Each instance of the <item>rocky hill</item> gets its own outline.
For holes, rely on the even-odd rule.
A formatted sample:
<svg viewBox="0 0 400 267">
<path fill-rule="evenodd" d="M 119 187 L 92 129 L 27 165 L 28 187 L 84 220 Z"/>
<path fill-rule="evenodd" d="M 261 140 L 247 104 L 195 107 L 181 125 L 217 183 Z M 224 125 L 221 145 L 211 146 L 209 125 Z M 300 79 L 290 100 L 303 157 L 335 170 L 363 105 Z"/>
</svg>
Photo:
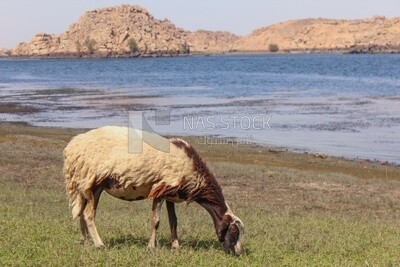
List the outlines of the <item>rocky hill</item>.
<svg viewBox="0 0 400 267">
<path fill-rule="evenodd" d="M 193 32 L 188 32 L 187 37 L 187 41 L 189 45 L 191 52 L 208 53 L 214 53 L 229 52 L 235 49 L 235 43 L 241 38 L 236 35 L 229 32 L 216 31 L 216 32 L 201 30 Z"/>
<path fill-rule="evenodd" d="M 0 57 L 6 57 L 7 55 L 7 50 L 5 49 L 1 49 L 0 47 Z"/>
<path fill-rule="evenodd" d="M 46 56 L 72 56 L 93 55 L 101 57 L 138 56 L 153 56 L 187 54 L 190 52 L 187 43 L 186 45 L 187 33 L 182 29 L 177 28 L 168 19 L 158 20 L 149 14 L 147 10 L 139 6 L 122 5 L 117 7 L 100 9 L 87 12 L 80 18 L 78 22 L 72 24 L 67 32 L 59 35 L 42 33 L 38 34 L 28 43 L 22 43 L 12 50 L 14 56 L 37 56 L 41 57 Z"/>
<path fill-rule="evenodd" d="M 314 19 L 294 20 L 280 23 L 256 30 L 251 34 L 240 39 L 235 45 L 235 49 L 239 51 L 267 51 L 270 44 L 276 44 L 281 52 L 335 52 L 358 53 L 400 52 L 400 18 L 390 19 L 383 17 L 375 17 L 371 19 L 359 20 L 346 20 Z"/>
<path fill-rule="evenodd" d="M 31 57 L 123 57 L 185 55 L 196 52 L 205 53 L 244 52 L 268 52 L 270 45 L 274 45 L 281 53 L 292 52 L 299 52 L 324 53 L 328 52 L 347 53 L 388 53 L 393 52 L 400 53 L 400 18 L 388 19 L 381 17 L 375 17 L 371 19 L 357 20 L 309 19 L 287 21 L 259 29 L 244 37 L 240 37 L 228 32 L 215 32 L 200 30 L 195 32 L 191 32 L 178 28 L 167 19 L 161 20 L 156 19 L 145 9 L 139 6 L 122 5 L 116 7 L 99 9 L 87 12 L 81 17 L 77 23 L 73 23 L 66 32 L 58 35 L 42 33 L 35 35 L 29 43 L 22 43 L 12 50 L 12 56 Z M 4 55 L 7 51 L 0 51 L 0 56 Z"/>
</svg>

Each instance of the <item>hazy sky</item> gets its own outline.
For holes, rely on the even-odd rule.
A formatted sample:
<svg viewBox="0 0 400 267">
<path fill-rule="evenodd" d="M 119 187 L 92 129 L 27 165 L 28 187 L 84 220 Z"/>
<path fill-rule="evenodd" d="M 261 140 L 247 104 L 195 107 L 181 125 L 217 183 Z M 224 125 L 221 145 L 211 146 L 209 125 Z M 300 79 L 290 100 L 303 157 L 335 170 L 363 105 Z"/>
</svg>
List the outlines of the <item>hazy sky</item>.
<svg viewBox="0 0 400 267">
<path fill-rule="evenodd" d="M 156 1 L 83 0 L 0 0 L 0 47 L 10 48 L 22 41 L 29 41 L 33 35 L 39 32 L 54 33 L 62 33 L 86 11 L 92 9 L 123 4 L 138 4 L 147 8 L 152 15 L 159 19 L 168 18 L 177 26 L 190 30 L 204 29 L 211 30 L 226 30 L 241 35 L 245 35 L 257 28 L 289 19 L 316 17 L 337 18 L 345 18 L 349 19 L 371 17 L 375 15 L 383 15 L 389 17 L 400 16 L 400 0 L 277 0 L 273 1 L 261 0 L 160 0 Z"/>
</svg>

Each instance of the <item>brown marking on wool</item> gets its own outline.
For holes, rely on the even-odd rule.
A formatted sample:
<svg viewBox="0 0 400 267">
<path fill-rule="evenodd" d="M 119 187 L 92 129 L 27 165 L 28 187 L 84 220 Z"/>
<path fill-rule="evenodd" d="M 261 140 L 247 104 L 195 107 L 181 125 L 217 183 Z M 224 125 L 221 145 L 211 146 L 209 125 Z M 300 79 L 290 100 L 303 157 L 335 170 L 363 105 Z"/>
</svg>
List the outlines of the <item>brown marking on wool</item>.
<svg viewBox="0 0 400 267">
<path fill-rule="evenodd" d="M 196 190 L 192 190 L 192 192 L 188 192 L 187 186 L 187 182 L 185 178 L 182 178 L 178 185 L 176 186 L 167 185 L 166 183 L 163 183 L 156 187 L 152 189 L 152 190 L 149 195 L 149 197 L 155 198 L 164 197 L 168 197 L 172 199 L 174 199 L 177 195 L 183 196 L 178 198 L 187 199 L 189 203 L 191 199 L 186 196 L 193 195 L 194 195 Z"/>
<path fill-rule="evenodd" d="M 171 143 L 172 143 L 179 148 L 182 149 L 186 147 L 187 147 L 187 143 L 184 141 L 180 139 L 171 139 Z"/>
<path fill-rule="evenodd" d="M 99 186 L 105 184 L 107 184 L 108 178 L 106 177 L 102 177 L 100 178 L 95 180 L 95 186 Z"/>
<path fill-rule="evenodd" d="M 162 183 L 162 184 L 152 189 L 149 195 L 149 197 L 154 198 L 152 199 L 157 198 L 161 196 L 172 187 L 170 186 L 166 186 L 166 183 Z"/>
<path fill-rule="evenodd" d="M 202 199 L 207 200 L 207 201 L 223 208 L 225 213 L 227 209 L 224 198 L 222 193 L 222 189 L 221 188 L 213 176 L 206 178 L 207 183 L 200 191 L 198 194 L 197 199 Z"/>
<path fill-rule="evenodd" d="M 180 186 L 172 186 L 168 185 L 165 183 L 161 183 L 161 184 L 153 189 L 152 190 L 149 195 L 149 197 L 155 198 L 166 197 L 175 195 L 178 190 L 178 187 Z"/>
<path fill-rule="evenodd" d="M 206 164 L 199 155 L 195 149 L 184 141 L 180 139 L 174 139 L 170 142 L 179 148 L 185 151 L 186 155 L 192 160 L 193 164 L 193 169 L 206 181 L 206 185 L 202 188 L 198 190 L 190 192 L 187 198 L 191 200 L 201 199 L 202 198 L 214 203 L 224 205 L 225 201 L 222 192 L 222 190 L 213 174 L 208 168 Z"/>
<path fill-rule="evenodd" d="M 187 192 L 180 190 L 179 190 L 177 194 L 178 194 L 178 198 L 181 199 L 186 200 L 188 199 L 188 195 Z"/>
<path fill-rule="evenodd" d="M 117 180 L 110 178 L 106 178 L 104 179 L 103 177 L 103 181 L 105 181 L 105 187 L 108 189 L 121 189 L 123 187 Z"/>
<path fill-rule="evenodd" d="M 194 167 L 194 170 L 205 176 L 209 176 L 212 174 L 211 173 L 205 163 L 194 148 L 190 145 L 188 144 L 184 141 L 180 139 L 174 139 L 170 141 L 172 143 L 179 148 L 183 150 L 186 154 L 188 158 L 192 159 Z"/>
<path fill-rule="evenodd" d="M 225 215 L 221 220 L 217 222 L 217 235 L 220 242 L 224 242 L 226 235 L 228 231 L 230 225 L 232 221 L 232 217 L 229 215 Z"/>
</svg>

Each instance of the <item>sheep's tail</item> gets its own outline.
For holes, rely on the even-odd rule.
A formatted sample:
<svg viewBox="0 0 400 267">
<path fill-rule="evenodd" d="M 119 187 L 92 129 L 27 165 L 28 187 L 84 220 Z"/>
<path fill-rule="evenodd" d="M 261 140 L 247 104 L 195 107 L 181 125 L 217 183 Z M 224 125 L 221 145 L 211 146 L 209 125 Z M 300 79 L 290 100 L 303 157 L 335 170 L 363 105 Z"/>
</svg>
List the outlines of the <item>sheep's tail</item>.
<svg viewBox="0 0 400 267">
<path fill-rule="evenodd" d="M 67 192 L 69 199 L 69 204 L 72 209 L 72 214 L 73 220 L 77 219 L 82 213 L 86 204 L 86 201 L 82 194 L 80 192 L 72 190 L 71 190 Z"/>
<path fill-rule="evenodd" d="M 78 170 L 76 164 L 76 156 L 69 150 L 71 150 L 69 145 L 64 151 L 64 171 L 66 191 L 69 202 L 69 206 L 71 207 L 73 220 L 77 219 L 82 213 L 86 205 L 86 200 L 83 193 L 80 189 L 80 182 L 76 175 L 80 176 L 76 173 Z"/>
<path fill-rule="evenodd" d="M 69 206 L 71 207 L 73 220 L 74 220 L 79 217 L 82 213 L 86 204 L 86 200 L 83 195 L 78 188 L 78 186 L 76 182 L 67 174 L 66 175 L 66 188 L 67 194 L 69 201 Z"/>
</svg>

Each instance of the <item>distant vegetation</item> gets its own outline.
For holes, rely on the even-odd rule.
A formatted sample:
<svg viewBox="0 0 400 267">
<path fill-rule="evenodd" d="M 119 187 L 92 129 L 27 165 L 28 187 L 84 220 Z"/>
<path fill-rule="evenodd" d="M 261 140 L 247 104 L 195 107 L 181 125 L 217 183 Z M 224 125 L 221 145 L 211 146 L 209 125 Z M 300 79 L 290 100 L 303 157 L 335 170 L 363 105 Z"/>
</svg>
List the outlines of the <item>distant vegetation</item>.
<svg viewBox="0 0 400 267">
<path fill-rule="evenodd" d="M 270 52 L 274 53 L 279 51 L 279 48 L 277 44 L 273 43 L 272 43 L 268 45 L 269 52 Z"/>
<path fill-rule="evenodd" d="M 96 44 L 96 41 L 95 40 L 88 37 L 87 37 L 84 43 L 87 48 L 89 53 L 92 54 L 94 52 L 94 48 Z"/>
<path fill-rule="evenodd" d="M 128 39 L 127 42 L 129 48 L 131 52 L 137 52 L 139 50 L 138 47 L 137 43 L 135 39 L 131 37 L 131 38 Z"/>
<path fill-rule="evenodd" d="M 179 52 L 180 54 L 184 54 L 189 51 L 187 49 L 188 46 L 186 42 L 185 43 L 184 45 L 180 45 L 179 48 Z"/>
</svg>

